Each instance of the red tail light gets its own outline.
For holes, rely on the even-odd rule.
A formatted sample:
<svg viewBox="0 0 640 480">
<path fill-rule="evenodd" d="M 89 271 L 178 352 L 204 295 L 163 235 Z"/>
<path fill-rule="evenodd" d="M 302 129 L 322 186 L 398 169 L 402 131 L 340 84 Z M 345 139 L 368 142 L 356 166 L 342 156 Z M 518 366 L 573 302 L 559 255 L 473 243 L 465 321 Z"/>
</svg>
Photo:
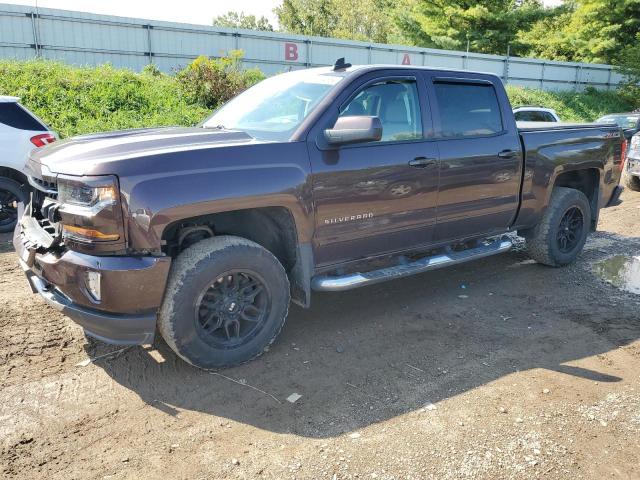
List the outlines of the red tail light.
<svg viewBox="0 0 640 480">
<path fill-rule="evenodd" d="M 30 138 L 31 143 L 37 147 L 42 147 L 49 144 L 53 143 L 56 139 L 55 136 L 49 133 L 45 133 L 47 134 L 41 134 L 34 136 Z"/>
<path fill-rule="evenodd" d="M 620 170 L 624 172 L 624 168 L 627 156 L 627 152 L 628 142 L 627 140 L 624 136 L 622 141 L 621 148 L 621 153 Z"/>
</svg>

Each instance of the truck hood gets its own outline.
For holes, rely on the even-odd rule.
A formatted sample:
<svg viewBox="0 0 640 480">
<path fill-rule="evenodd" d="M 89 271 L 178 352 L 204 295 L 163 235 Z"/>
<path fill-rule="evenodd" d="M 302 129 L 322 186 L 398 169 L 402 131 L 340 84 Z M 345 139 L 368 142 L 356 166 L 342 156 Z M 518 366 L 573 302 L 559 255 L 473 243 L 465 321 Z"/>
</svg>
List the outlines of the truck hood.
<svg viewBox="0 0 640 480">
<path fill-rule="evenodd" d="M 57 142 L 44 148 L 32 151 L 27 169 L 37 172 L 43 167 L 52 173 L 83 175 L 95 169 L 97 164 L 123 161 L 134 162 L 138 158 L 174 152 L 260 143 L 245 132 L 195 127 L 167 127 L 127 130 L 79 136 Z"/>
</svg>

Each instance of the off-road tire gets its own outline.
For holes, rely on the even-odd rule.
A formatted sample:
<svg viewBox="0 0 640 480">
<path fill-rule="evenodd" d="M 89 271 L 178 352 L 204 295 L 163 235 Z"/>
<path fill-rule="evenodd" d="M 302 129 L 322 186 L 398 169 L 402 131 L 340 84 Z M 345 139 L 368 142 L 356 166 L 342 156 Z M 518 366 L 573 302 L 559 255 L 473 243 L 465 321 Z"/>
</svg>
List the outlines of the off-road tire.
<svg viewBox="0 0 640 480">
<path fill-rule="evenodd" d="M 173 262 L 163 303 L 160 310 L 158 320 L 158 328 L 165 341 L 177 355 L 192 365 L 204 369 L 214 369 L 228 367 L 247 362 L 261 355 L 276 338 L 284 326 L 290 302 L 290 293 L 288 277 L 282 265 L 273 254 L 256 243 L 244 238 L 233 236 L 219 236 L 200 241 L 184 250 Z M 237 269 L 247 269 L 260 275 L 270 296 L 270 305 L 261 330 L 245 344 L 225 349 L 214 346 L 196 325 L 195 311 L 199 296 L 210 285 L 225 272 Z"/>
<path fill-rule="evenodd" d="M 26 204 L 28 201 L 28 196 L 26 192 L 20 184 L 16 181 L 12 179 L 5 177 L 0 177 L 0 191 L 7 192 L 11 193 L 18 201 L 20 203 Z M 6 223 L 0 222 L 0 233 L 4 233 L 11 232 L 15 229 L 16 221 L 10 223 Z"/>
<path fill-rule="evenodd" d="M 571 188 L 561 187 L 555 187 L 552 193 L 549 204 L 539 224 L 525 235 L 526 241 L 526 250 L 529 256 L 538 262 L 549 266 L 558 267 L 573 263 L 581 252 L 584 246 L 591 224 L 591 211 L 588 199 L 582 192 Z M 561 221 L 566 213 L 574 207 L 578 208 L 582 216 L 583 225 L 581 233 L 575 246 L 570 252 L 562 252 L 558 244 L 557 237 Z"/>
<path fill-rule="evenodd" d="M 632 175 L 626 172 L 623 172 L 622 179 L 623 186 L 633 191 L 640 191 L 640 178 Z"/>
</svg>

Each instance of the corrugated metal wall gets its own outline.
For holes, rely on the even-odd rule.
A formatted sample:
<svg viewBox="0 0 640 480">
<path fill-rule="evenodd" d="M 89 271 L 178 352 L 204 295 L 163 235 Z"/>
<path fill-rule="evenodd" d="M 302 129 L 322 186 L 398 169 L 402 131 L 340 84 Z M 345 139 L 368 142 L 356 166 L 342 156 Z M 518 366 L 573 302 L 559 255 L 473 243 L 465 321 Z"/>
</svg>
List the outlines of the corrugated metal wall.
<svg viewBox="0 0 640 480">
<path fill-rule="evenodd" d="M 138 70 L 153 62 L 163 71 L 170 72 L 183 67 L 198 55 L 223 56 L 230 50 L 244 50 L 244 64 L 248 67 L 258 67 L 267 74 L 308 67 L 333 64 L 337 57 L 344 57 L 353 64 L 407 64 L 491 72 L 500 76 L 506 83 L 551 90 L 579 90 L 588 85 L 603 89 L 614 88 L 623 79 L 611 66 L 605 65 L 563 62 L 408 47 L 274 33 L 231 29 L 92 14 L 60 10 L 29 7 L 0 3 L 0 58 L 27 59 L 37 57 L 58 60 L 77 65 L 95 65 L 109 62 L 115 66 Z"/>
</svg>

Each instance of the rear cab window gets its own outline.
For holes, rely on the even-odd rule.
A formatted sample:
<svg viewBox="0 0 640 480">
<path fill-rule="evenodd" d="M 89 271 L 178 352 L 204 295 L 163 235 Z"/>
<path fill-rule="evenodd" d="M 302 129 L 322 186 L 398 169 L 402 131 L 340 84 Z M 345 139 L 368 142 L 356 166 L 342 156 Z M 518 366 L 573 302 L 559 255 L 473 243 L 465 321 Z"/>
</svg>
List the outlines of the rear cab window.
<svg viewBox="0 0 640 480">
<path fill-rule="evenodd" d="M 19 130 L 38 131 L 48 131 L 47 127 L 20 105 L 14 102 L 0 102 L 0 123 Z"/>
<path fill-rule="evenodd" d="M 499 100 L 492 83 L 483 81 L 460 81 L 444 79 L 434 79 L 433 86 L 439 114 L 439 136 L 443 138 L 460 138 L 491 135 L 503 132 L 504 128 Z"/>
</svg>

